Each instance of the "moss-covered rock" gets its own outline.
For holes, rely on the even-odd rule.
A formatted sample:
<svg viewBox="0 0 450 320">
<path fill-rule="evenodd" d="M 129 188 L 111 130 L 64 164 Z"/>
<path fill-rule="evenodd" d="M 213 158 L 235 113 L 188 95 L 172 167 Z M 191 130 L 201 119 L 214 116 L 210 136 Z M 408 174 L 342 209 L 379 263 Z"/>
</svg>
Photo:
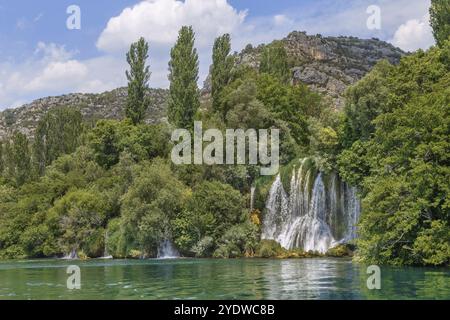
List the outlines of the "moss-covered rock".
<svg viewBox="0 0 450 320">
<path fill-rule="evenodd" d="M 341 244 L 331 248 L 327 251 L 326 256 L 335 257 L 349 257 L 353 256 L 354 247 L 352 245 L 348 244 Z"/>
<path fill-rule="evenodd" d="M 266 258 L 273 258 L 281 256 L 285 254 L 286 254 L 286 250 L 277 242 L 274 240 L 261 240 L 261 241 L 257 249 L 257 253 L 256 255 L 257 257 Z"/>
</svg>

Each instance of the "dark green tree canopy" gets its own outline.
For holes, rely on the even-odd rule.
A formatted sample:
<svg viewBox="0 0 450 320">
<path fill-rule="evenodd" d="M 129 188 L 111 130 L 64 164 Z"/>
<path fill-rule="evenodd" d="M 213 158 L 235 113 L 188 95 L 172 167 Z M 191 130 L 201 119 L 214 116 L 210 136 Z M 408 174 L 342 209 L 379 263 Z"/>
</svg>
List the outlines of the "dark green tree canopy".
<svg viewBox="0 0 450 320">
<path fill-rule="evenodd" d="M 80 111 L 73 108 L 66 107 L 64 108 L 59 108 L 49 111 L 39 122 L 35 134 L 33 149 L 34 162 L 39 174 L 43 174 L 46 166 L 50 165 L 55 159 L 64 154 L 69 154 L 74 152 L 81 142 L 81 135 L 83 131 L 83 119 Z"/>
<path fill-rule="evenodd" d="M 287 82 L 289 79 L 289 68 L 287 54 L 285 47 L 281 41 L 276 41 L 271 44 L 265 47 L 261 57 L 260 72 L 263 73 L 267 73 L 277 78 L 283 82 Z"/>
</svg>

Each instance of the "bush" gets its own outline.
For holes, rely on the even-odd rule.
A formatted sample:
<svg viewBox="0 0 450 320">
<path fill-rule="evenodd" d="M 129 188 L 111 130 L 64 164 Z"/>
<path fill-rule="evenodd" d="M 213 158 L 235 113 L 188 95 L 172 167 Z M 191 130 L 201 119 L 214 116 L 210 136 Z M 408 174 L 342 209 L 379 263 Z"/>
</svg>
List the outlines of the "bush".
<svg viewBox="0 0 450 320">
<path fill-rule="evenodd" d="M 258 228 L 255 224 L 248 222 L 238 225 L 232 227 L 222 236 L 218 242 L 218 247 L 213 255 L 216 258 L 234 258 L 246 256 L 247 257 L 253 256 L 257 248 L 258 240 L 259 236 L 258 232 Z"/>
<path fill-rule="evenodd" d="M 279 243 L 274 240 L 261 240 L 257 250 L 257 256 L 263 258 L 274 258 L 282 255 L 286 253 L 286 251 Z"/>
<path fill-rule="evenodd" d="M 336 246 L 329 249 L 326 253 L 327 256 L 334 257 L 348 257 L 353 255 L 353 251 L 351 246 L 346 244 L 340 244 Z"/>
</svg>

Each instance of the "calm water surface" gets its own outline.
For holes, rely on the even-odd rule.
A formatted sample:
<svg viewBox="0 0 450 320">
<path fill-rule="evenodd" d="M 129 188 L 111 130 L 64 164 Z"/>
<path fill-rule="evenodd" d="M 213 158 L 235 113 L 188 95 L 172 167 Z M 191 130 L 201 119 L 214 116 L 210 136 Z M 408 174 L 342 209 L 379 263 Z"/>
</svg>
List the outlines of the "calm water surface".
<svg viewBox="0 0 450 320">
<path fill-rule="evenodd" d="M 357 265 L 346 259 L 317 258 L 313 259 L 278 260 L 254 259 L 221 260 L 205 259 L 149 260 L 100 260 L 78 261 L 50 260 L 6 261 L 0 263 L 0 299 L 450 299 L 450 268 L 403 268 L 381 267 L 381 290 L 368 290 L 366 286 L 367 275 L 365 266 Z M 65 269 L 70 265 L 78 265 L 81 269 L 81 290 L 68 290 L 66 284 L 68 276 Z"/>
</svg>

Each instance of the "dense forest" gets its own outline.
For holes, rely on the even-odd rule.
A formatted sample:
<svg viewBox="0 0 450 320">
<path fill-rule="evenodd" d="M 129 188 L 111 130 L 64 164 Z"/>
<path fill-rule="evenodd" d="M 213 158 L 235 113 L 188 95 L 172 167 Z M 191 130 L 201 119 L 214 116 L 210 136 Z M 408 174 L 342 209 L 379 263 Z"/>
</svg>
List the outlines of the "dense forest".
<svg viewBox="0 0 450 320">
<path fill-rule="evenodd" d="M 404 265 L 448 265 L 450 261 L 450 38 L 450 4 L 446 1 L 432 1 L 431 20 L 437 45 L 426 51 L 420 50 L 404 57 L 397 66 L 382 60 L 361 80 L 347 90 L 344 110 L 335 110 L 331 100 L 300 83 L 291 84 L 290 63 L 283 45 L 276 41 L 264 47 L 258 69 L 236 64 L 231 53 L 231 37 L 226 34 L 215 40 L 212 56 L 210 97 L 201 97 L 198 87 L 198 56 L 195 47 L 195 35 L 191 27 L 183 27 L 170 54 L 168 122 L 154 125 L 144 124 L 143 119 L 150 102 L 146 94 L 151 73 L 147 64 L 150 47 L 143 38 L 132 44 L 126 58 L 130 67 L 127 73 L 128 89 L 125 120 L 100 120 L 93 124 L 84 122 L 78 109 L 65 107 L 50 111 L 42 118 L 32 139 L 18 132 L 0 142 L 0 258 L 60 257 L 74 251 L 81 257 L 101 257 L 106 249 L 114 258 L 130 257 L 155 257 L 162 241 L 171 240 L 183 256 L 227 258 L 242 257 L 301 257 L 315 254 L 295 250 L 287 251 L 273 241 L 261 240 L 261 222 L 264 217 L 265 194 L 274 177 L 260 176 L 258 165 L 174 165 L 170 159 L 172 147 L 171 132 L 176 128 L 192 129 L 193 121 L 202 121 L 204 128 L 280 129 L 280 158 L 282 171 L 300 158 L 312 157 L 323 172 L 336 171 L 348 183 L 358 188 L 362 203 L 362 213 L 358 228 L 358 238 L 354 244 L 355 260 L 372 263 Z M 250 204 L 251 186 L 259 186 L 253 208 Z"/>
</svg>

